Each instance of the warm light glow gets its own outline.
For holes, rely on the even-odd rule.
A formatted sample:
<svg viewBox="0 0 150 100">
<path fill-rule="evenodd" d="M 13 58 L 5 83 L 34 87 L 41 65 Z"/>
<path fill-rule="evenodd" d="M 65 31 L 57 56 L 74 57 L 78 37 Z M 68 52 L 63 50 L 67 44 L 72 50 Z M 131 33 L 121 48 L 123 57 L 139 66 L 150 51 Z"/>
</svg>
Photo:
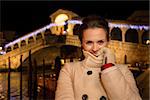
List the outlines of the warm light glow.
<svg viewBox="0 0 150 100">
<path fill-rule="evenodd" d="M 64 65 L 65 61 L 64 63 L 64 59 L 61 59 L 61 64 Z"/>
<path fill-rule="evenodd" d="M 0 47 L 0 50 L 2 50 L 2 47 Z"/>
<path fill-rule="evenodd" d="M 55 23 L 58 24 L 64 23 L 67 19 L 68 21 L 68 16 L 65 14 L 61 14 L 57 16 L 55 20 Z"/>
<path fill-rule="evenodd" d="M 148 40 L 147 39 L 146 44 L 150 44 L 150 40 Z"/>
<path fill-rule="evenodd" d="M 45 30 L 50 28 L 54 26 L 61 26 L 67 24 L 64 22 L 59 24 L 53 23 L 51 23 L 42 28 L 28 34 L 24 36 L 19 38 L 19 39 L 14 40 L 14 41 L 9 43 L 5 45 L 5 49 L 6 48 L 17 43 L 30 37 L 38 34 L 45 31 Z M 109 23 L 109 26 L 112 27 L 117 27 L 121 28 L 125 27 L 126 28 L 130 28 L 139 30 L 146 29 L 144 30 L 149 30 L 149 26 L 142 25 L 138 25 L 124 24 L 119 24 Z M 70 24 L 82 24 L 82 21 L 76 20 L 68 20 L 67 23 Z M 60 17 L 61 19 L 62 14 Z M 58 18 L 59 20 L 59 15 Z"/>
<path fill-rule="evenodd" d="M 6 48 L 17 43 L 30 37 L 34 35 L 36 35 L 40 33 L 45 31 L 45 30 L 50 28 L 54 26 L 61 26 L 67 24 L 65 22 L 60 24 L 52 23 L 51 23 L 42 28 L 28 34 L 15 40 L 14 41 L 9 43 L 5 45 L 5 49 Z M 68 20 L 68 23 L 77 24 L 82 24 L 82 22 L 77 20 Z"/>
<path fill-rule="evenodd" d="M 76 20 L 69 20 L 66 22 L 73 24 L 82 24 L 82 21 Z"/>
<path fill-rule="evenodd" d="M 4 51 L 0 51 L 0 55 L 3 55 L 7 53 Z"/>
</svg>

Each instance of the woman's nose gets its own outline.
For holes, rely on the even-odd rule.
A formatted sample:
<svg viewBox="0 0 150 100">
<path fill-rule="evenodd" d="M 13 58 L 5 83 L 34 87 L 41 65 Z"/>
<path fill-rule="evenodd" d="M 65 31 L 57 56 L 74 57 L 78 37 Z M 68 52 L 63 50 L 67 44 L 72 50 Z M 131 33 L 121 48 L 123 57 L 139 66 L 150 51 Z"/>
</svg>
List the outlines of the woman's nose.
<svg viewBox="0 0 150 100">
<path fill-rule="evenodd" d="M 97 44 L 93 44 L 93 46 L 92 50 L 95 52 L 99 50 L 99 46 Z"/>
</svg>

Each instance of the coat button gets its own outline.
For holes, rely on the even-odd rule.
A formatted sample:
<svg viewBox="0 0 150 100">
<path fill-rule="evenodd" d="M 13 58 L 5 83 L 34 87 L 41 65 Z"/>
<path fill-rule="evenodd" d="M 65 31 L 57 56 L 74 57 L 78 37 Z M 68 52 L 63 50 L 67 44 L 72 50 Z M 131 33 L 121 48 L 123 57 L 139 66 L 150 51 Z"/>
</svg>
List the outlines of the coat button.
<svg viewBox="0 0 150 100">
<path fill-rule="evenodd" d="M 88 71 L 87 74 L 87 75 L 91 75 L 92 73 L 92 71 Z"/>
<path fill-rule="evenodd" d="M 82 96 L 82 100 L 87 100 L 88 99 L 88 95 L 87 94 L 83 94 Z"/>
<path fill-rule="evenodd" d="M 106 100 L 106 97 L 105 96 L 101 96 L 100 99 L 101 100 Z"/>
</svg>

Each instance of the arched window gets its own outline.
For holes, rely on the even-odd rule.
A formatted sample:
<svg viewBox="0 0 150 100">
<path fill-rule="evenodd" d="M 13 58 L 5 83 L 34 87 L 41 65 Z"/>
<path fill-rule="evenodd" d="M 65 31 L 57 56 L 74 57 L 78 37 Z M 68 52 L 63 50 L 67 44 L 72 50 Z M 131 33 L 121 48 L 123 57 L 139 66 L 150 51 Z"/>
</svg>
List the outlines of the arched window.
<svg viewBox="0 0 150 100">
<path fill-rule="evenodd" d="M 42 39 L 42 34 L 40 33 L 38 33 L 36 37 L 36 40 Z"/>
<path fill-rule="evenodd" d="M 7 47 L 6 52 L 7 52 L 11 51 L 11 47 Z"/>
<path fill-rule="evenodd" d="M 51 30 L 50 29 L 46 29 L 45 32 L 45 34 L 52 34 Z"/>
<path fill-rule="evenodd" d="M 111 39 L 114 40 L 122 41 L 122 33 L 121 29 L 117 27 L 118 28 L 113 28 L 111 31 L 110 36 L 111 34 Z"/>
<path fill-rule="evenodd" d="M 17 49 L 19 47 L 17 42 L 16 44 L 15 44 L 13 49 Z"/>
<path fill-rule="evenodd" d="M 52 35 L 52 33 L 50 29 L 46 29 L 44 35 L 44 37 L 51 35 Z"/>
<path fill-rule="evenodd" d="M 22 40 L 21 42 L 21 46 L 25 46 L 26 44 L 25 40 Z"/>
<path fill-rule="evenodd" d="M 149 42 L 150 40 L 150 36 L 149 29 L 148 31 L 144 31 L 142 35 L 142 44 L 150 44 Z"/>
<path fill-rule="evenodd" d="M 125 42 L 139 43 L 138 37 L 138 33 L 136 29 L 128 29 L 125 34 Z"/>
<path fill-rule="evenodd" d="M 32 42 L 34 42 L 34 40 L 32 36 L 30 38 L 29 36 L 28 44 Z"/>
</svg>

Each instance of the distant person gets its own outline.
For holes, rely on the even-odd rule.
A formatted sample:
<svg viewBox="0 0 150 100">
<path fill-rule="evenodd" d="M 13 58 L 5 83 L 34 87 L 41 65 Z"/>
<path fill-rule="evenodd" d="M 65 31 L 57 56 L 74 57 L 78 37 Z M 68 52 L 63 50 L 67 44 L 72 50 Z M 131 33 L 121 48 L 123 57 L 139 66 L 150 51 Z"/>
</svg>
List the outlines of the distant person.
<svg viewBox="0 0 150 100">
<path fill-rule="evenodd" d="M 131 72 L 129 71 L 128 66 L 115 63 L 115 55 L 108 47 L 107 49 L 107 45 L 109 41 L 109 31 L 108 22 L 104 19 L 100 17 L 96 16 L 89 16 L 85 18 L 84 18 L 82 22 L 83 22 L 79 29 L 79 36 L 81 43 L 81 44 L 83 51 L 84 59 L 82 60 L 83 61 L 66 63 L 62 69 L 61 69 L 57 83 L 57 88 L 55 98 L 55 100 L 141 100 L 141 98 L 133 76 Z"/>
</svg>

